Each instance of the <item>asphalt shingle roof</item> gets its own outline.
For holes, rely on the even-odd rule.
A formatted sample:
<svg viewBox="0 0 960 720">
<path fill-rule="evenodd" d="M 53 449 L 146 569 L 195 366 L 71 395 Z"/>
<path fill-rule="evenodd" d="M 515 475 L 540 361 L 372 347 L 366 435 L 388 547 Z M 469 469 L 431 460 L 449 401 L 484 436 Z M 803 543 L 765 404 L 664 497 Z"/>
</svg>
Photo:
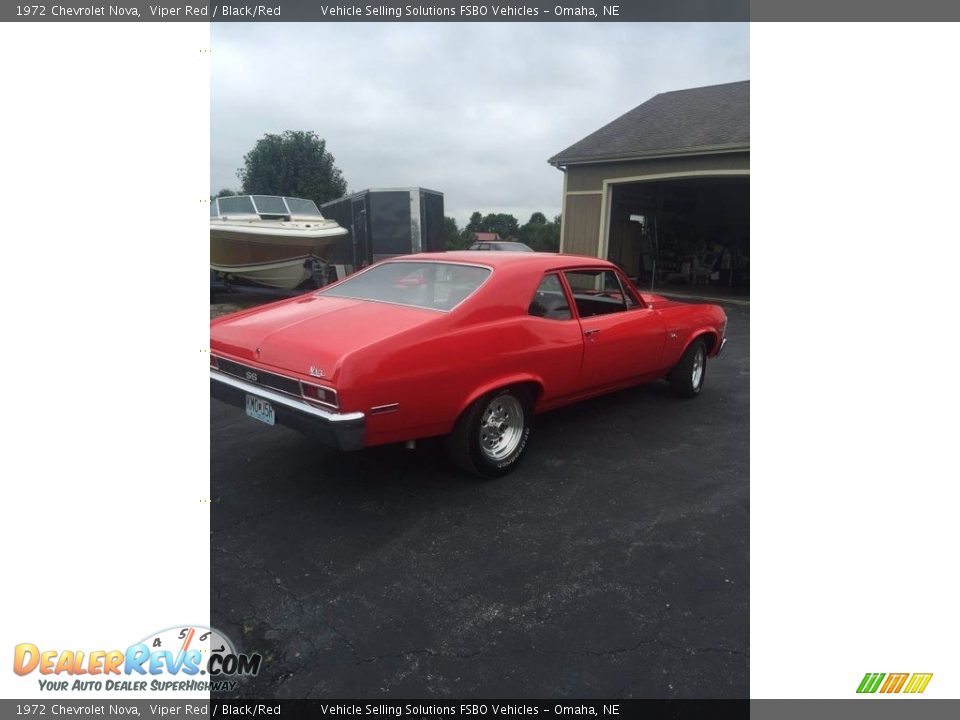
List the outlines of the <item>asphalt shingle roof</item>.
<svg viewBox="0 0 960 720">
<path fill-rule="evenodd" d="M 548 163 L 559 165 L 578 162 L 630 158 L 687 150 L 749 147 L 749 80 L 733 83 L 661 93 L 623 115 L 552 157 Z"/>
</svg>

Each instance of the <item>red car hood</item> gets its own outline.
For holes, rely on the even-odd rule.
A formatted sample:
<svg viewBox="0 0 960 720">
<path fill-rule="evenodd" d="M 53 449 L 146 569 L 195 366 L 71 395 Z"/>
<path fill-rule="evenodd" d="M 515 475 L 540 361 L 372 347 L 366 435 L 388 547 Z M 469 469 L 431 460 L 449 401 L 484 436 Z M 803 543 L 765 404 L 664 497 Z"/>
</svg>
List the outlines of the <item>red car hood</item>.
<svg viewBox="0 0 960 720">
<path fill-rule="evenodd" d="M 657 294 L 645 292 L 641 292 L 641 297 L 646 304 L 653 308 L 657 309 L 682 304 L 678 302 Z"/>
<path fill-rule="evenodd" d="M 409 329 L 438 319 L 441 315 L 432 311 L 374 302 L 332 297 L 308 296 L 299 300 L 225 318 L 211 326 L 211 350 L 303 375 L 309 375 L 311 366 L 322 370 L 324 379 L 335 382 L 345 354 Z"/>
</svg>

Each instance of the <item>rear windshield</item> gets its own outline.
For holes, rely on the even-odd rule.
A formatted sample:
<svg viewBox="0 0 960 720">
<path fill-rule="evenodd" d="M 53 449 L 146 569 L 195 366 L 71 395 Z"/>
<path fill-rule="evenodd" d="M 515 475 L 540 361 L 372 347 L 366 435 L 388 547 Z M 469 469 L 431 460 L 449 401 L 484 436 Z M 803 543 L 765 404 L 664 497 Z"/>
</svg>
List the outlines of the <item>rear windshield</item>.
<svg viewBox="0 0 960 720">
<path fill-rule="evenodd" d="M 323 295 L 391 303 L 442 311 L 449 311 L 476 291 L 492 272 L 487 268 L 471 265 L 431 262 L 387 262 L 357 274 L 327 290 L 319 291 Z"/>
</svg>

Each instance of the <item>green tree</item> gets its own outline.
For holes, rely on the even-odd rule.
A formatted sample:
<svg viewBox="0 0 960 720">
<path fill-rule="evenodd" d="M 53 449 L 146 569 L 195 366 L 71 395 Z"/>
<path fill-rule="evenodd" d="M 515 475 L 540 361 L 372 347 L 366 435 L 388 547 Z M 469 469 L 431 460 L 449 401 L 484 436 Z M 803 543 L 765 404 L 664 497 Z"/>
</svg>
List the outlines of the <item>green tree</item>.
<svg viewBox="0 0 960 720">
<path fill-rule="evenodd" d="M 347 184 L 334 162 L 334 157 L 326 150 L 325 141 L 311 131 L 286 131 L 281 134 L 267 134 L 257 141 L 253 149 L 244 156 L 244 166 L 236 172 L 242 183 L 243 193 L 250 194 L 286 195 L 311 199 L 319 205 L 324 202 L 342 197 L 346 192 Z"/>
<path fill-rule="evenodd" d="M 239 191 L 227 188 L 223 188 L 214 195 L 210 196 L 211 200 L 222 197 L 238 196 L 241 193 Z"/>
<path fill-rule="evenodd" d="M 465 230 L 461 231 L 458 227 L 455 219 L 451 217 L 444 217 L 444 234 L 446 242 L 446 250 L 457 250 L 464 249 L 469 246 L 473 234 Z"/>
<path fill-rule="evenodd" d="M 538 252 L 555 252 L 559 251 L 560 216 L 555 217 L 552 222 L 548 222 L 545 215 L 540 212 L 534 212 L 527 223 L 519 229 L 519 239 Z"/>
<path fill-rule="evenodd" d="M 497 233 L 502 239 L 515 238 L 519 237 L 519 225 L 517 220 L 513 215 L 502 213 L 492 213 L 483 217 L 481 231 Z"/>
<path fill-rule="evenodd" d="M 471 215 L 465 230 L 471 232 L 479 232 L 483 231 L 483 215 L 478 211 L 474 211 Z"/>
</svg>

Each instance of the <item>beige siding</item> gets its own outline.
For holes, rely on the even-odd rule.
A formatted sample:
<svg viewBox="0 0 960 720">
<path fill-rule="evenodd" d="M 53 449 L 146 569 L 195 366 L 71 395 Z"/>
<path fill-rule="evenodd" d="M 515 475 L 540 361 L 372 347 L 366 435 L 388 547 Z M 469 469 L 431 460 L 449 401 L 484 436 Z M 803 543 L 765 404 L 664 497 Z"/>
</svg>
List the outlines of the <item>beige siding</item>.
<svg viewBox="0 0 960 720">
<path fill-rule="evenodd" d="M 580 166 L 572 165 L 567 167 L 567 192 L 600 191 L 604 180 L 662 174 L 725 170 L 749 170 L 749 153 L 725 153 L 707 155 L 654 159 L 642 161 L 603 163 Z"/>
<path fill-rule="evenodd" d="M 588 255 L 596 256 L 598 244 L 601 203 L 601 194 L 590 195 L 567 195 L 564 206 L 564 218 L 562 248 L 564 253 Z"/>
</svg>

